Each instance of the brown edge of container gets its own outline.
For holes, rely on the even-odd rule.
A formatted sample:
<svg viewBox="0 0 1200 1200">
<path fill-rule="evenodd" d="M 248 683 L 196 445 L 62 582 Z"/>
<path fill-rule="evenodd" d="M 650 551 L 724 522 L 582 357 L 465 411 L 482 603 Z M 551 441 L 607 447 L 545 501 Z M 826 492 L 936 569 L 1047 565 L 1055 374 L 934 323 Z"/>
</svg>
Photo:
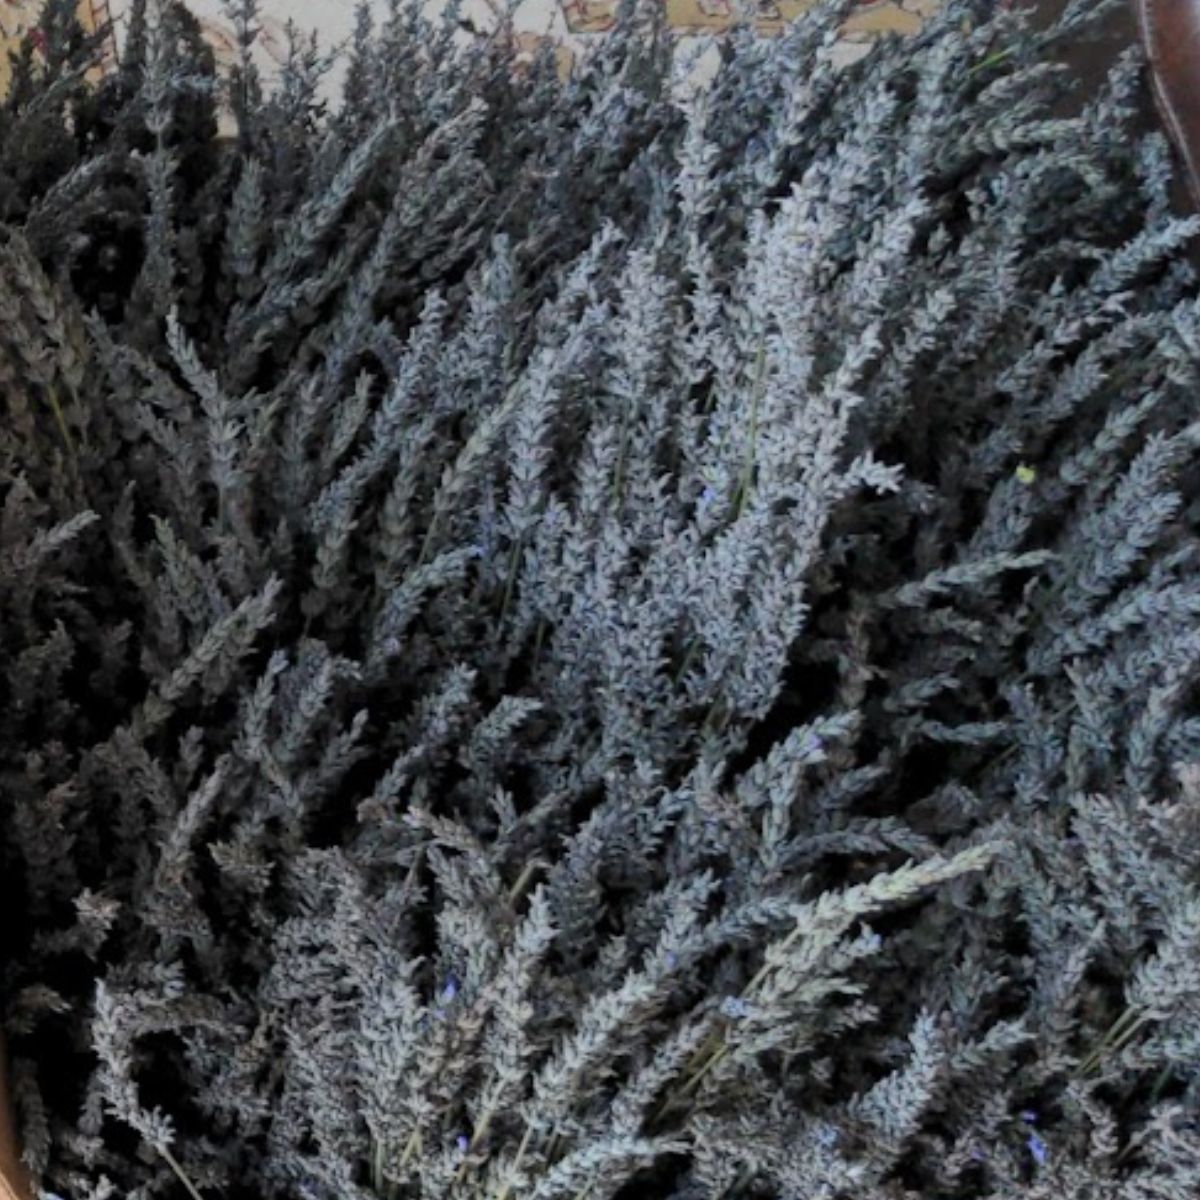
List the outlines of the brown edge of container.
<svg viewBox="0 0 1200 1200">
<path fill-rule="evenodd" d="M 1140 35 L 1149 65 L 1152 90 L 1160 118 L 1183 161 L 1188 189 L 1194 203 L 1200 204 L 1200 0 L 1134 0 Z"/>
<path fill-rule="evenodd" d="M 0 1034 L 0 1200 L 30 1200 L 32 1193 L 28 1174 L 21 1160 L 20 1153 L 8 1084 L 8 1065 L 3 1038 Z"/>
</svg>

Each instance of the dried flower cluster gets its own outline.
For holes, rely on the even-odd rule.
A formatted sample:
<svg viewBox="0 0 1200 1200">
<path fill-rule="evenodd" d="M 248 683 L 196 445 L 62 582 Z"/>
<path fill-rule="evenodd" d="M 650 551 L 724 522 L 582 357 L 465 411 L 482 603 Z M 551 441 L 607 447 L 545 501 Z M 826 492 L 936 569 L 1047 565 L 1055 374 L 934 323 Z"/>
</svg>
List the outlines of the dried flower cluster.
<svg viewBox="0 0 1200 1200">
<path fill-rule="evenodd" d="M 119 73 L 94 87 L 72 0 L 54 0 L 0 115 L 0 967 L 26 1156 L 44 1192 L 76 1200 L 170 1196 L 335 1200 L 1193 1200 L 1200 1191 L 1200 509 L 1200 305 L 1187 251 L 1200 222 L 1171 214 L 1167 147 L 1134 123 L 1141 66 L 1122 59 L 1101 94 L 1072 99 L 1056 46 L 1084 32 L 1094 0 L 1076 0 L 1049 32 L 984 0 L 951 0 L 919 36 L 837 71 L 828 54 L 849 0 L 830 0 L 775 40 L 735 30 L 708 90 L 682 89 L 656 3 L 639 7 L 563 81 L 549 51 L 518 73 L 504 26 L 474 38 L 400 0 L 378 29 L 361 16 L 337 107 L 321 102 L 329 59 L 300 38 L 276 88 L 254 70 L 255 0 L 232 3 L 246 55 L 222 85 L 188 15 L 166 0 L 139 5 Z M 217 139 L 218 86 L 228 87 L 238 136 Z"/>
</svg>

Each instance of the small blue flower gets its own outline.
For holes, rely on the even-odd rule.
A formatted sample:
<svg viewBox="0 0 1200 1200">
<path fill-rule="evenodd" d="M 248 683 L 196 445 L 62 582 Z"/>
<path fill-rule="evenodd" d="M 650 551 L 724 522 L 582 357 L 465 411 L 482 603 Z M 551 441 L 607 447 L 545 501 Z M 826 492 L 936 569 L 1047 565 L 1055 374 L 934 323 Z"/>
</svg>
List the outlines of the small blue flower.
<svg viewBox="0 0 1200 1200">
<path fill-rule="evenodd" d="M 1035 1110 L 1027 1109 L 1020 1112 L 1020 1118 L 1025 1124 L 1033 1125 L 1037 1123 L 1038 1117 Z"/>
<path fill-rule="evenodd" d="M 456 1146 L 459 1152 L 465 1154 L 469 1148 L 470 1144 L 470 1139 L 465 1133 L 460 1133 L 456 1138 Z"/>
<path fill-rule="evenodd" d="M 734 1019 L 743 1019 L 749 1016 L 751 1011 L 750 1005 L 743 999 L 739 997 L 729 996 L 724 999 L 720 1007 L 720 1011 L 724 1016 Z"/>
<path fill-rule="evenodd" d="M 836 1145 L 839 1140 L 840 1133 L 837 1128 L 830 1126 L 822 1126 L 817 1133 L 817 1140 L 822 1147 L 831 1148 Z"/>
<path fill-rule="evenodd" d="M 1028 1138 L 1026 1144 L 1032 1156 L 1039 1165 L 1044 1165 L 1048 1158 L 1048 1151 L 1045 1142 L 1041 1139 L 1037 1133 L 1030 1133 Z"/>
<path fill-rule="evenodd" d="M 678 965 L 678 956 L 672 951 L 667 951 L 664 957 L 665 964 L 668 970 L 674 970 Z"/>
<path fill-rule="evenodd" d="M 706 486 L 702 491 L 697 502 L 697 506 L 700 512 L 705 512 L 712 505 L 715 500 L 716 496 L 715 490 L 710 486 Z"/>
<path fill-rule="evenodd" d="M 448 974 L 440 995 L 440 999 L 445 1003 L 449 1003 L 455 999 L 459 990 L 459 984 L 457 978 L 452 974 Z"/>
</svg>

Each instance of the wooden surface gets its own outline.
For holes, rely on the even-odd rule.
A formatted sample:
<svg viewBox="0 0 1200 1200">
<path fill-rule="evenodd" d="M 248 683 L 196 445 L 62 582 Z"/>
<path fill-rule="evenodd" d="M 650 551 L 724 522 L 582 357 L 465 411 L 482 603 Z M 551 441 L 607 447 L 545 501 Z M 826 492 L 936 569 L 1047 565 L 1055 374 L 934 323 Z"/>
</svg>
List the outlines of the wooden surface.
<svg viewBox="0 0 1200 1200">
<path fill-rule="evenodd" d="M 27 1177 L 20 1160 L 7 1085 L 7 1062 L 3 1041 L 0 1037 L 0 1200 L 27 1200 L 29 1193 Z"/>
</svg>

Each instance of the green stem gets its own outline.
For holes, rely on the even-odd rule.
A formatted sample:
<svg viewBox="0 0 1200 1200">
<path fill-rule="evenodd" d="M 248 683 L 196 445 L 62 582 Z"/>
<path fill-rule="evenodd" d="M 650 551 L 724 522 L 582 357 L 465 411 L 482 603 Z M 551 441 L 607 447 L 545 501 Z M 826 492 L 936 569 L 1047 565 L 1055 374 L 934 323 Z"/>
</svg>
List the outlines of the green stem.
<svg viewBox="0 0 1200 1200">
<path fill-rule="evenodd" d="M 425 563 L 428 552 L 431 548 L 437 522 L 437 509 L 432 512 L 421 546 L 415 566 L 420 567 Z"/>
<path fill-rule="evenodd" d="M 52 384 L 47 384 L 46 389 L 49 403 L 57 425 L 71 459 L 75 460 L 76 454 L 75 447 L 56 390 Z"/>
<path fill-rule="evenodd" d="M 523 895 L 537 871 L 539 864 L 535 861 L 526 864 L 507 896 L 507 902 L 509 909 L 513 908 Z"/>
<path fill-rule="evenodd" d="M 714 1034 L 709 1040 L 708 1045 L 700 1051 L 701 1065 L 663 1103 L 655 1114 L 654 1120 L 658 1121 L 697 1088 L 702 1080 L 713 1070 L 728 1053 L 732 1046 L 719 1034 Z M 774 968 L 773 962 L 765 961 L 741 992 L 739 997 L 744 1000 L 752 998 L 759 990 Z M 771 957 L 782 956 L 807 931 L 805 926 L 797 925 L 781 940 Z"/>
<path fill-rule="evenodd" d="M 1148 1102 L 1152 1105 L 1157 1102 L 1173 1075 L 1174 1065 L 1169 1063 L 1163 1067 L 1152 1088 Z"/>
<path fill-rule="evenodd" d="M 1004 61 L 1014 53 L 1015 48 L 1011 47 L 995 53 L 985 58 L 966 71 L 966 77 L 971 77 L 980 72 Z"/>
<path fill-rule="evenodd" d="M 418 1149 L 421 1141 L 419 1129 L 414 1129 L 407 1142 L 400 1161 L 399 1166 L 402 1170 L 406 1166 Z"/>
<path fill-rule="evenodd" d="M 698 639 L 692 637 L 689 641 L 682 659 L 679 665 L 674 672 L 672 682 L 678 684 L 689 666 L 698 648 Z"/>
<path fill-rule="evenodd" d="M 1146 1022 L 1145 1016 L 1139 1015 L 1134 1008 L 1126 1008 L 1110 1027 L 1096 1047 L 1081 1061 L 1077 1069 L 1079 1074 L 1087 1074 L 1098 1068 L 1105 1056 L 1117 1052 L 1125 1046 Z"/>
<path fill-rule="evenodd" d="M 468 1168 L 468 1160 L 466 1156 L 477 1146 L 481 1143 L 489 1128 L 495 1113 L 494 1105 L 489 1103 L 476 1123 L 468 1144 L 466 1154 L 455 1175 L 455 1184 L 460 1183 L 465 1176 Z"/>
<path fill-rule="evenodd" d="M 188 1176 L 179 1162 L 172 1153 L 168 1147 L 164 1146 L 158 1150 L 193 1200 L 203 1200 L 203 1196 Z"/>
<path fill-rule="evenodd" d="M 738 494 L 735 516 L 735 520 L 743 514 L 749 495 L 754 470 L 760 405 L 765 391 L 766 353 L 766 342 L 765 335 L 760 339 L 755 368 L 755 381 L 752 402 L 748 443 Z"/>
<path fill-rule="evenodd" d="M 614 512 L 619 509 L 623 493 L 627 435 L 627 405 L 622 415 L 618 448 L 618 456 L 614 471 L 612 505 Z"/>
<path fill-rule="evenodd" d="M 520 555 L 523 548 L 524 535 L 520 534 L 511 551 L 501 610 L 498 618 L 496 634 L 498 641 L 503 635 L 503 626 L 508 613 L 515 585 L 519 564 Z"/>
<path fill-rule="evenodd" d="M 532 1132 L 531 1127 L 527 1125 L 520 1143 L 508 1178 L 497 1193 L 495 1200 L 506 1200 L 511 1190 L 512 1176 L 520 1165 L 526 1151 Z"/>
<path fill-rule="evenodd" d="M 372 1159 L 372 1189 L 378 1196 L 383 1194 L 383 1146 L 381 1141 L 373 1138 Z"/>
<path fill-rule="evenodd" d="M 535 675 L 540 662 L 540 657 L 547 627 L 547 622 L 544 618 L 539 621 L 535 636 L 535 640 L 532 652 L 531 661 L 531 676 Z"/>
</svg>

